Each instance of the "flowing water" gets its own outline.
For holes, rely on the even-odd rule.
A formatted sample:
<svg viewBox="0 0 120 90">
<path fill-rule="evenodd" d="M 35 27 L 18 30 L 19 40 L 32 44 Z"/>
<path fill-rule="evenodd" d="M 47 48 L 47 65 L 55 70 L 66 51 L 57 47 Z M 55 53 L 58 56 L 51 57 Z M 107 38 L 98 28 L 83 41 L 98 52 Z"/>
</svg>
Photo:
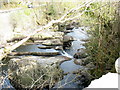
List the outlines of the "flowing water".
<svg viewBox="0 0 120 90">
<path fill-rule="evenodd" d="M 76 40 L 74 41 L 73 41 L 71 46 L 70 49 L 68 49 L 61 51 L 61 53 L 64 57 L 65 56 L 72 58 L 70 61 L 66 61 L 61 64 L 60 67 L 64 72 L 65 73 L 70 73 L 66 75 L 65 75 L 63 79 L 64 80 L 59 81 L 55 86 L 54 88 L 81 88 L 80 84 L 79 86 L 79 81 L 75 81 L 78 76 L 74 74 L 72 74 L 72 72 L 77 70 L 78 69 L 82 68 L 82 66 L 78 65 L 75 64 L 74 61 L 73 55 L 77 52 L 77 50 L 81 48 L 85 48 L 82 44 L 85 42 L 81 40 L 83 39 L 87 39 L 88 37 L 86 31 L 83 31 L 82 28 L 75 29 L 75 28 L 71 31 L 74 31 L 69 33 L 66 35 L 70 35 Z M 26 52 L 24 51 L 29 52 L 40 52 L 38 51 L 43 52 L 56 52 L 56 50 L 52 49 L 39 49 L 38 47 L 42 45 L 23 45 L 21 46 L 14 51 L 21 52 Z M 9 81 L 8 82 L 7 80 L 8 84 L 10 84 Z"/>
<path fill-rule="evenodd" d="M 72 74 L 72 72 L 77 70 L 78 69 L 82 68 L 82 66 L 78 65 L 77 66 L 74 62 L 74 58 L 69 61 L 67 61 L 63 62 L 60 66 L 61 68 L 64 72 L 65 73 L 70 73 L 66 75 L 65 75 L 63 79 L 64 80 L 62 80 L 55 85 L 55 87 L 60 88 L 77 88 L 81 89 L 80 88 L 82 89 L 83 87 L 79 85 L 79 82 L 81 82 L 76 80 L 79 75 Z M 76 40 L 74 41 L 73 41 L 71 46 L 70 49 L 67 49 L 64 51 L 65 53 L 66 54 L 62 53 L 65 55 L 70 57 L 74 57 L 73 56 L 77 51 L 77 50 L 81 48 L 85 48 L 82 44 L 86 42 L 82 41 L 83 40 L 88 38 L 87 32 L 82 30 L 82 28 L 78 28 L 78 29 L 75 28 L 72 30 L 73 32 L 66 34 L 71 36 Z"/>
</svg>

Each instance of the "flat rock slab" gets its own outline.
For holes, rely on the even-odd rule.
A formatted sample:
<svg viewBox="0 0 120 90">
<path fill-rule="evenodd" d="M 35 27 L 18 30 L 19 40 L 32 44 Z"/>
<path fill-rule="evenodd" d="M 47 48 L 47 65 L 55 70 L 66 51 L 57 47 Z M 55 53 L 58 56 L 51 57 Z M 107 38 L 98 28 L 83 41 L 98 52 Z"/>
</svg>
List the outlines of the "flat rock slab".
<svg viewBox="0 0 120 90">
<path fill-rule="evenodd" d="M 35 40 L 39 40 L 52 39 L 62 39 L 64 34 L 63 32 L 57 32 L 49 31 L 45 30 L 47 31 L 42 31 L 32 36 L 31 38 Z M 20 34 L 14 34 L 14 36 L 13 40 L 22 39 L 26 37 L 27 36 L 23 33 L 18 33 Z"/>
<path fill-rule="evenodd" d="M 71 58 L 64 56 L 53 56 L 51 57 L 47 56 L 49 57 L 43 56 L 13 56 L 13 59 L 11 56 L 12 60 L 11 58 L 10 61 L 17 62 L 18 66 L 19 65 L 21 64 L 19 63 L 24 64 L 26 63 L 27 64 L 23 66 L 30 65 L 30 62 L 32 66 L 32 62 L 37 63 L 38 63 L 44 66 L 45 65 L 51 65 L 56 63 L 60 63 L 64 61 L 70 60 Z M 28 63 L 29 63 L 29 64 L 28 65 Z M 35 63 L 35 65 L 36 65 L 36 64 Z"/>
<path fill-rule="evenodd" d="M 44 40 L 42 44 L 44 45 L 51 46 L 63 45 L 63 44 L 62 40 L 58 39 L 54 39 L 52 40 Z"/>
</svg>

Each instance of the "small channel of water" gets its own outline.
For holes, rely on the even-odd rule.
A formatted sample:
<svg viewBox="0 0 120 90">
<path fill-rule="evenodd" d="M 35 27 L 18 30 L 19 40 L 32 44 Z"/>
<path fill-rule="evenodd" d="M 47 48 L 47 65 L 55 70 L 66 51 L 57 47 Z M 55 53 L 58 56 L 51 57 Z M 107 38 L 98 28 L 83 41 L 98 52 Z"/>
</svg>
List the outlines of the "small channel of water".
<svg viewBox="0 0 120 90">
<path fill-rule="evenodd" d="M 65 73 L 70 73 L 66 75 L 65 75 L 63 79 L 62 81 L 61 79 L 61 81 L 57 83 L 55 87 L 62 88 L 77 88 L 82 89 L 83 87 L 79 85 L 79 81 L 76 81 L 77 77 L 80 77 L 78 75 L 72 74 L 72 72 L 77 70 L 83 67 L 79 65 L 76 65 L 74 62 L 74 57 L 72 60 L 63 62 L 60 66 L 61 68 L 64 72 Z M 81 40 L 86 39 L 88 38 L 87 33 L 87 32 L 82 30 L 82 28 L 78 27 L 80 28 L 76 29 L 75 28 L 71 31 L 74 31 L 67 34 L 68 35 L 72 36 L 75 40 L 76 41 L 73 41 L 71 46 L 70 49 L 66 49 L 65 51 L 67 54 L 67 56 L 73 57 L 73 56 L 77 51 L 77 50 L 81 48 L 86 48 L 81 44 L 85 43 L 85 42 Z"/>
</svg>

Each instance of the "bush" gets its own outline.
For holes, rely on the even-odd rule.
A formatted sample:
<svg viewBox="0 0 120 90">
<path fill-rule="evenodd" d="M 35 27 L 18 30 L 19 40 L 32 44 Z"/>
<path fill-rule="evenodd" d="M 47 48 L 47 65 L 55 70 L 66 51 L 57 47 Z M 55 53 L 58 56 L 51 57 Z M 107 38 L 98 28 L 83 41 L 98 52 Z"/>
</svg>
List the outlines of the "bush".
<svg viewBox="0 0 120 90">
<path fill-rule="evenodd" d="M 119 21 L 120 16 L 116 13 L 117 9 L 117 3 L 111 2 L 113 3 L 107 2 L 107 4 L 105 3 L 95 3 L 91 5 L 92 6 L 87 9 L 90 10 L 97 8 L 104 5 L 105 4 L 107 5 L 97 10 L 85 13 L 85 16 L 83 17 L 86 17 L 91 20 L 93 21 L 89 22 L 91 26 L 91 30 L 88 32 L 93 36 L 90 38 L 90 42 L 89 42 L 85 44 L 87 51 L 87 52 L 92 59 L 91 61 L 97 66 L 95 69 L 90 71 L 91 75 L 95 76 L 94 77 L 94 78 L 98 78 L 102 75 L 107 73 L 108 72 L 115 72 L 115 68 L 114 67 L 115 61 L 119 56 L 120 46 L 119 48 L 120 42 L 120 36 L 118 27 L 120 24 L 120 19 Z"/>
</svg>

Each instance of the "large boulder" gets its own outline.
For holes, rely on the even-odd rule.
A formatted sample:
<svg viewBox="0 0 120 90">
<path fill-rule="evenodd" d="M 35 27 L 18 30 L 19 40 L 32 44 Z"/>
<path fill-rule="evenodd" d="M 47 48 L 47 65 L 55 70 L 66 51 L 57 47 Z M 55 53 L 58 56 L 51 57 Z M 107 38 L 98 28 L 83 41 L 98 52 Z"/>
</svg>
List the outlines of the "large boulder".
<svg viewBox="0 0 120 90">
<path fill-rule="evenodd" d="M 58 67 L 59 63 L 65 60 L 69 60 L 69 58 L 62 56 L 47 57 L 43 56 L 12 56 L 14 57 L 9 57 L 11 58 L 8 65 L 8 74 L 10 74 L 9 78 L 11 81 L 14 87 L 25 88 L 42 88 L 49 85 L 51 87 L 59 80 L 62 78 L 62 70 Z"/>
</svg>

